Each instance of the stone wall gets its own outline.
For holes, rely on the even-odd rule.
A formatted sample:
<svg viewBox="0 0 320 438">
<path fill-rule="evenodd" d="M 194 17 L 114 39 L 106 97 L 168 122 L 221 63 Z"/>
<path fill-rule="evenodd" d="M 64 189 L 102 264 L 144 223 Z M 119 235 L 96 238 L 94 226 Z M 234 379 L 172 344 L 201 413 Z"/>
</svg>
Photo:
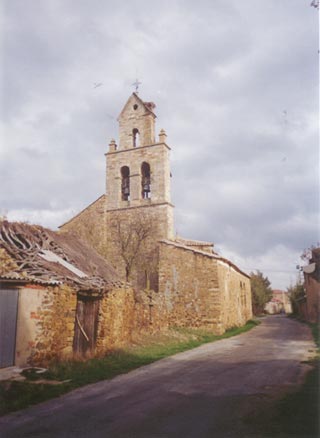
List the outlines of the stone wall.
<svg viewBox="0 0 320 438">
<path fill-rule="evenodd" d="M 19 366 L 36 365 L 45 365 L 52 359 L 65 359 L 73 356 L 73 344 L 77 298 L 76 292 L 70 286 L 46 287 L 30 285 L 19 289 L 19 302 L 16 344 L 15 364 Z M 168 323 L 165 310 L 163 297 L 153 291 L 147 290 L 135 291 L 128 284 L 121 287 L 116 287 L 105 294 L 99 301 L 99 313 L 97 339 L 95 353 L 99 354 L 112 349 L 120 348 L 129 343 L 135 335 L 163 330 L 168 327 Z"/>
<path fill-rule="evenodd" d="M 168 241 L 161 241 L 158 248 L 160 257 L 156 260 L 159 273 L 159 291 L 155 292 L 148 284 L 146 289 L 134 289 L 128 284 L 114 287 L 100 299 L 96 353 L 104 352 L 111 349 L 120 348 L 124 345 L 130 343 L 135 335 L 166 330 L 169 326 L 207 328 L 211 329 L 217 334 L 221 334 L 230 327 L 243 325 L 252 316 L 250 282 L 249 278 L 230 263 L 221 258 Z M 73 353 L 73 342 L 75 326 L 75 315 L 77 304 L 77 292 L 69 286 L 45 287 L 30 285 L 20 289 L 17 330 L 16 365 L 45 365 L 50 359 L 71 357 Z"/>
<path fill-rule="evenodd" d="M 74 233 L 87 242 L 101 254 L 105 255 L 106 230 L 105 217 L 106 196 L 103 195 L 95 201 L 77 215 L 67 222 L 59 227 L 61 232 L 70 232 Z"/>
<path fill-rule="evenodd" d="M 320 318 L 320 248 L 312 248 L 312 256 L 310 260 L 308 265 L 303 268 L 304 274 L 304 286 L 306 294 L 306 303 L 304 315 L 304 319 L 310 322 L 314 323 L 319 322 Z"/>
<path fill-rule="evenodd" d="M 121 150 L 114 152 L 110 152 L 106 154 L 106 171 L 107 205 L 108 210 L 113 209 L 126 208 L 129 206 L 141 206 L 156 203 L 171 203 L 170 180 L 170 163 L 169 159 L 170 149 L 165 143 L 158 143 L 148 146 L 133 148 L 126 150 Z M 150 199 L 142 199 L 142 176 L 141 167 L 144 162 L 148 163 L 150 167 L 151 188 Z M 130 201 L 122 200 L 121 187 L 121 168 L 125 166 L 129 167 L 130 171 Z"/>
<path fill-rule="evenodd" d="M 230 327 L 243 325 L 252 316 L 251 309 L 251 302 L 250 279 L 244 274 L 237 271 L 231 266 L 227 265 L 218 257 L 168 241 L 160 242 L 159 287 L 160 294 L 164 294 L 169 324 L 173 326 L 200 327 L 211 328 L 215 333 L 220 334 Z"/>
<path fill-rule="evenodd" d="M 160 247 L 159 284 L 159 290 L 165 297 L 169 323 L 172 326 L 195 327 L 202 327 L 211 328 L 218 334 L 223 332 L 223 328 L 221 324 L 221 295 L 219 291 L 217 267 L 217 262 L 210 257 L 206 257 L 201 253 L 186 247 L 168 242 L 161 242 Z"/>
<path fill-rule="evenodd" d="M 155 292 L 146 290 L 136 291 L 129 286 L 111 290 L 101 301 L 99 315 L 99 323 L 97 345 L 97 351 L 101 352 L 112 349 L 121 347 L 131 342 L 135 335 L 145 333 L 150 333 L 166 329 L 168 325 L 164 308 L 164 302 Z"/>
<path fill-rule="evenodd" d="M 122 287 L 122 288 L 113 289 L 100 301 L 97 346 L 97 351 L 104 351 L 108 349 L 117 348 L 128 342 L 130 342 L 134 325 L 134 314 L 135 304 L 133 292 L 131 288 Z"/>
<path fill-rule="evenodd" d="M 50 287 L 42 288 L 44 287 L 30 285 L 19 290 L 19 303 L 17 327 L 16 360 L 16 365 L 38 364 L 42 364 L 55 357 L 63 357 L 72 355 L 72 346 L 74 331 L 74 326 L 76 303 L 76 294 L 69 286 Z"/>
<path fill-rule="evenodd" d="M 107 234 L 106 257 L 121 276 L 124 281 L 126 278 L 126 273 L 124 257 L 126 258 L 131 256 L 135 250 L 137 242 L 138 236 L 143 230 L 147 232 L 147 236 L 143 239 L 133 260 L 132 272 L 130 274 L 129 279 L 136 288 L 143 289 L 148 286 L 144 276 L 148 276 L 152 284 L 151 288 L 157 290 L 158 264 L 158 240 L 168 238 L 168 230 L 171 226 L 173 221 L 173 214 L 172 207 L 165 205 L 150 205 L 146 208 L 140 207 L 107 212 Z M 127 245 L 125 249 L 121 248 L 123 244 Z M 121 228 L 119 236 L 119 225 Z"/>
<path fill-rule="evenodd" d="M 319 280 L 311 275 L 305 274 L 305 279 L 306 301 L 306 309 L 304 319 L 309 322 L 314 323 L 319 322 L 320 310 L 320 284 Z"/>
<path fill-rule="evenodd" d="M 239 270 L 232 264 L 222 260 L 217 260 L 218 270 L 218 279 L 221 296 L 221 318 L 224 329 L 232 328 L 232 327 L 244 325 L 252 316 L 251 287 L 250 278 Z"/>
<path fill-rule="evenodd" d="M 148 110 L 144 102 L 134 93 L 133 93 L 128 100 L 121 113 L 118 119 L 119 121 L 120 149 L 128 149 L 133 147 L 133 129 L 138 129 L 139 133 L 139 145 L 143 146 L 151 144 L 155 142 L 155 134 L 154 130 L 155 126 L 155 116 L 152 111 Z"/>
</svg>

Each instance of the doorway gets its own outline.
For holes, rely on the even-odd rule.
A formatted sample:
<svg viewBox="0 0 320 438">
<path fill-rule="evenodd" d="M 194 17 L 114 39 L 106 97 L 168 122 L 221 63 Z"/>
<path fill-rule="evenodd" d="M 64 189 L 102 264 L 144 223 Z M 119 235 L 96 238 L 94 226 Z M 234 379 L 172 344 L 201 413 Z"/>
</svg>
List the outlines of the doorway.
<svg viewBox="0 0 320 438">
<path fill-rule="evenodd" d="M 15 360 L 16 335 L 17 323 L 18 303 L 19 289 L 0 289 L 0 368 L 14 366 Z"/>
<path fill-rule="evenodd" d="M 99 308 L 99 304 L 100 300 L 96 298 L 93 299 L 88 297 L 78 297 L 75 321 L 75 328 L 73 346 L 73 352 L 78 355 L 84 356 L 94 352 L 96 344 L 98 324 Z"/>
</svg>

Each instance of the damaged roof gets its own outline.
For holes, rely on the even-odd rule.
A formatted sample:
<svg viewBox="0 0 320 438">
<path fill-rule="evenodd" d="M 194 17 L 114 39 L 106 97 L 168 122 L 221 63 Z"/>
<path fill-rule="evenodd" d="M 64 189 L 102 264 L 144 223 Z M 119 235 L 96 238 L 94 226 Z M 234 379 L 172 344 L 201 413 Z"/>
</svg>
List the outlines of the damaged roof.
<svg viewBox="0 0 320 438">
<path fill-rule="evenodd" d="M 109 289 L 113 286 L 119 286 L 123 284 L 120 280 L 118 275 L 112 266 L 90 246 L 72 233 L 58 233 L 40 226 L 16 222 L 9 222 L 5 220 L 0 220 L 0 248 L 4 249 L 9 256 L 15 263 L 17 267 L 0 275 L 0 280 L 7 281 L 19 281 L 50 285 L 67 284 L 74 286 L 77 290 L 102 292 Z"/>
</svg>

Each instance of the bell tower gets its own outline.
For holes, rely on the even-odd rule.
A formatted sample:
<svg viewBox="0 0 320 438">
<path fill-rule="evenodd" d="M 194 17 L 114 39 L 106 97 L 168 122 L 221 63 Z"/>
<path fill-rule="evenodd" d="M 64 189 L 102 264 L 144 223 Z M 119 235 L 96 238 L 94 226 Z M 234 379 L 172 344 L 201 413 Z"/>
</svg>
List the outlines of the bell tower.
<svg viewBox="0 0 320 438">
<path fill-rule="evenodd" d="M 107 164 L 106 190 L 107 196 L 107 210 L 114 210 L 126 208 L 166 205 L 171 209 L 170 182 L 170 164 L 169 160 L 170 148 L 166 143 L 166 133 L 161 129 L 158 141 L 155 140 L 155 122 L 156 116 L 154 112 L 155 106 L 153 102 L 143 102 L 137 94 L 133 93 L 128 100 L 118 118 L 119 126 L 119 145 L 116 144 L 115 140 L 111 140 L 108 153 L 106 154 Z M 169 238 L 173 231 L 168 229 L 165 235 Z"/>
<path fill-rule="evenodd" d="M 158 139 L 155 138 L 155 104 L 151 102 L 145 102 L 134 92 L 127 101 L 118 118 L 119 126 L 119 144 L 113 138 L 109 145 L 109 149 L 106 154 L 106 206 L 107 228 L 107 250 L 110 260 L 116 260 L 115 229 L 115 220 L 125 223 L 129 227 L 142 216 L 154 225 L 153 240 L 154 244 L 161 239 L 174 239 L 173 224 L 173 207 L 171 203 L 170 182 L 170 148 L 167 144 L 165 131 L 161 130 Z M 116 262 L 121 264 L 121 259 Z"/>
</svg>

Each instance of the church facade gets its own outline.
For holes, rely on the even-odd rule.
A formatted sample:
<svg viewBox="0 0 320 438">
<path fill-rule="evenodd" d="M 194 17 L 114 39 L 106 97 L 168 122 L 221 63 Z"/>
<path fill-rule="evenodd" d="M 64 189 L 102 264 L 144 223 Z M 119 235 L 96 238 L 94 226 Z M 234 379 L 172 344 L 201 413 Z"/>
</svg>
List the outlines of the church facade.
<svg viewBox="0 0 320 438">
<path fill-rule="evenodd" d="M 150 322 L 152 326 L 152 307 L 161 303 L 161 312 L 167 326 L 207 327 L 213 329 L 218 335 L 233 326 L 240 326 L 252 317 L 251 300 L 250 277 L 227 259 L 222 258 L 214 252 L 212 243 L 177 238 L 174 232 L 174 207 L 171 202 L 170 148 L 167 143 L 165 130 L 161 130 L 157 138 L 155 134 L 155 105 L 151 102 L 144 102 L 137 93 L 133 93 L 129 98 L 119 116 L 119 142 L 111 140 L 106 156 L 106 193 L 99 198 L 76 216 L 60 227 L 61 232 L 72 231 L 87 241 L 110 262 L 124 280 L 130 282 L 140 295 L 144 292 L 150 303 Z"/>
</svg>

